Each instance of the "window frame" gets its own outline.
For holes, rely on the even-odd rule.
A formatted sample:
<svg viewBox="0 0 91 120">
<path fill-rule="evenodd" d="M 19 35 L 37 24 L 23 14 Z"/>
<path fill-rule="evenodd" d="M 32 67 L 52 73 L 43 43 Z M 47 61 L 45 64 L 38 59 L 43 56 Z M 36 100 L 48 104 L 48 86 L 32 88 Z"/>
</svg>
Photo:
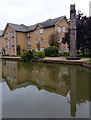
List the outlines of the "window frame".
<svg viewBox="0 0 91 120">
<path fill-rule="evenodd" d="M 40 34 L 43 34 L 44 30 L 45 29 L 40 29 Z"/>
<path fill-rule="evenodd" d="M 35 39 L 35 42 L 37 45 L 39 41 L 37 40 L 39 39 Z"/>
<path fill-rule="evenodd" d="M 64 32 L 66 32 L 66 27 L 64 25 L 62 28 L 63 33 Z"/>
<path fill-rule="evenodd" d="M 40 38 L 40 43 L 43 43 L 43 38 Z M 42 41 L 41 42 L 41 40 L 42 40 Z"/>
<path fill-rule="evenodd" d="M 61 32 L 61 27 L 59 26 L 57 26 L 57 33 L 60 34 Z"/>
</svg>

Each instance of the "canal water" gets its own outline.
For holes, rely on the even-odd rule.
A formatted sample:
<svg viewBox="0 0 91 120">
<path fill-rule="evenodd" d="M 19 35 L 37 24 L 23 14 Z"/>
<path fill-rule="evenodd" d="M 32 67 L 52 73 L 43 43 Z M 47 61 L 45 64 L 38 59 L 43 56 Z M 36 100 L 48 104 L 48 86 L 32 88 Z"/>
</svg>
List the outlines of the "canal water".
<svg viewBox="0 0 91 120">
<path fill-rule="evenodd" d="M 2 117 L 5 118 L 74 118 L 72 117 L 79 118 L 89 118 L 89 105 L 91 101 L 89 97 L 89 82 L 91 75 L 91 70 L 85 67 L 80 66 L 55 64 L 33 63 L 24 63 L 13 61 L 2 61 Z"/>
</svg>

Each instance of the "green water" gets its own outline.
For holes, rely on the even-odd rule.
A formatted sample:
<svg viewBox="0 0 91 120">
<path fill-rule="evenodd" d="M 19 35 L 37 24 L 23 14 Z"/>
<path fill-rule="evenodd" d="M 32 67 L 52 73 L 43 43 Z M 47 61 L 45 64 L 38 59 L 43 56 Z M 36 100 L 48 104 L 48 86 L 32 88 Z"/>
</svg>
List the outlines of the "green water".
<svg viewBox="0 0 91 120">
<path fill-rule="evenodd" d="M 89 104 L 91 100 L 89 98 L 89 82 L 91 75 L 91 71 L 87 68 L 79 66 L 75 66 L 56 64 L 30 63 L 30 64 L 26 63 L 23 63 L 12 61 L 3 61 L 2 66 L 2 114 L 3 118 L 69 118 L 73 117 L 78 118 L 89 118 Z"/>
</svg>

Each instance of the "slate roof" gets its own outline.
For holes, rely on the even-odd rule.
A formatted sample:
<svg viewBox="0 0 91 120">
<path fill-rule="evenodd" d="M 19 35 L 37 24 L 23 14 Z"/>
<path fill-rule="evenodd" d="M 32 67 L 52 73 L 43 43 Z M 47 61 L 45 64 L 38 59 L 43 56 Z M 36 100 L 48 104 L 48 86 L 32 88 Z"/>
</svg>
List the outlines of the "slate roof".
<svg viewBox="0 0 91 120">
<path fill-rule="evenodd" d="M 27 26 L 23 24 L 20 25 L 11 23 L 7 23 L 6 29 L 8 25 L 16 31 L 19 32 L 26 32 L 26 33 L 30 31 L 32 31 L 37 27 L 35 26 L 39 25 L 44 28 L 46 28 L 50 27 L 55 26 L 55 24 L 62 20 L 65 16 L 61 16 L 63 17 L 59 17 L 54 19 L 50 19 L 40 23 L 34 25 L 28 26 Z M 5 31 L 5 30 L 4 29 L 4 31 Z"/>
<path fill-rule="evenodd" d="M 34 30 L 34 28 L 37 26 L 35 25 L 27 26 L 23 24 L 19 25 L 18 24 L 8 23 L 8 25 L 16 31 L 21 32 L 28 32 Z"/>
<path fill-rule="evenodd" d="M 0 38 L 2 36 L 3 32 L 3 30 L 0 30 Z"/>
<path fill-rule="evenodd" d="M 27 32 L 32 31 L 36 28 L 36 24 L 35 25 L 29 26 L 28 25 Z"/>
<path fill-rule="evenodd" d="M 50 19 L 44 22 L 39 23 L 39 25 L 40 25 L 44 28 L 55 26 L 55 24 L 62 20 L 65 16 L 61 16 L 63 17 L 59 17 L 54 19 Z"/>
<path fill-rule="evenodd" d="M 22 24 L 20 25 L 9 23 L 7 24 L 16 31 L 23 32 L 27 32 L 28 27 Z"/>
</svg>

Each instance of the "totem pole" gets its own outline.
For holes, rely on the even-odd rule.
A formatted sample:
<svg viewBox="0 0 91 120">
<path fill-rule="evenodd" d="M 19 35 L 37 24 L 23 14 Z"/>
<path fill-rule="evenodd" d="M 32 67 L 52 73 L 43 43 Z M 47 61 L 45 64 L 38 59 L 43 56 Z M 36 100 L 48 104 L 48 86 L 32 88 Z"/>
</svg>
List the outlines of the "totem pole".
<svg viewBox="0 0 91 120">
<path fill-rule="evenodd" d="M 76 4 L 70 6 L 70 57 L 76 57 L 76 14 L 75 5 Z"/>
<path fill-rule="evenodd" d="M 76 57 L 76 16 L 75 3 L 74 5 L 70 5 L 70 57 L 69 57 L 65 59 L 72 60 L 79 60 L 80 58 L 81 57 Z"/>
</svg>

